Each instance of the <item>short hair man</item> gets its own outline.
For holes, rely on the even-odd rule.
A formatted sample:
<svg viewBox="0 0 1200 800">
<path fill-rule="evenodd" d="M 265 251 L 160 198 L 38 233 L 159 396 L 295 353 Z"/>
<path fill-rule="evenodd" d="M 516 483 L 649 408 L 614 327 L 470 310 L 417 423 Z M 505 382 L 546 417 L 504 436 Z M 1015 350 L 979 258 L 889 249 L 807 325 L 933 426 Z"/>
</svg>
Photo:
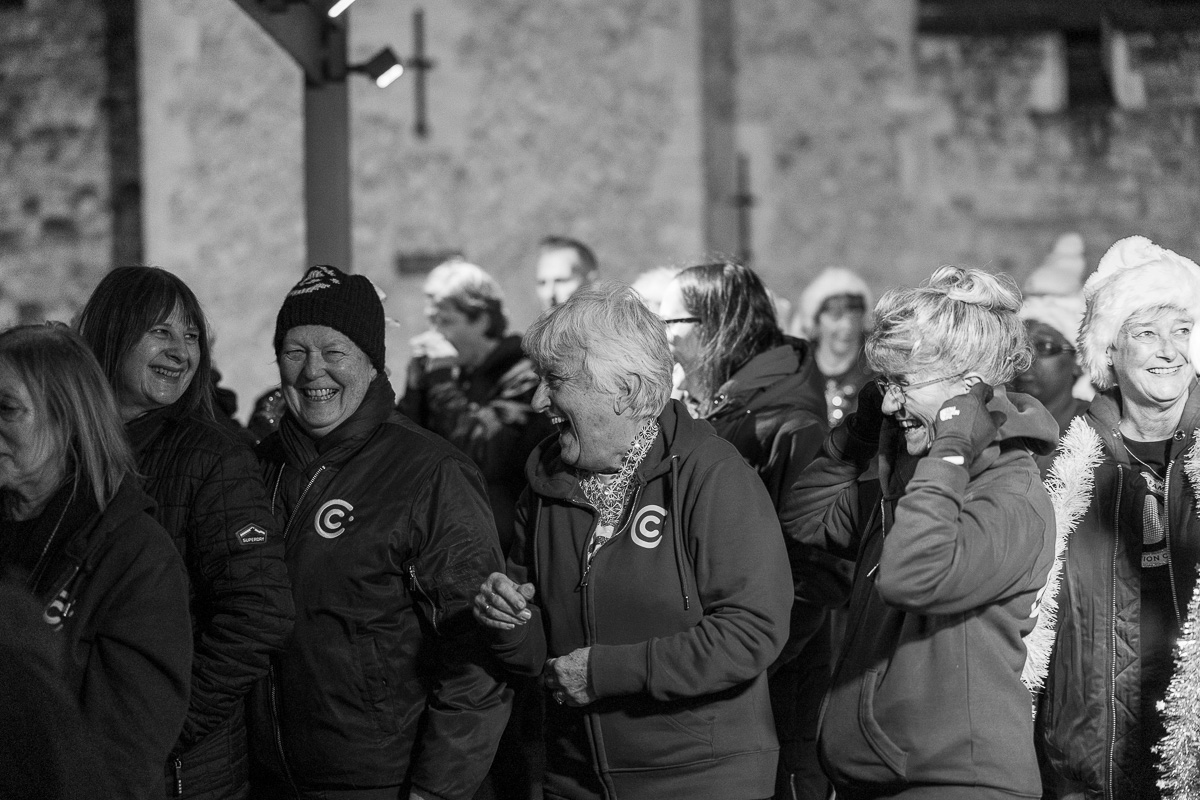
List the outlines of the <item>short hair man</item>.
<svg viewBox="0 0 1200 800">
<path fill-rule="evenodd" d="M 551 235 L 543 238 L 539 244 L 540 250 L 536 268 L 537 292 L 543 308 L 548 309 L 562 304 L 578 289 L 593 282 L 598 276 L 598 262 L 592 250 L 580 241 L 565 236 Z"/>
</svg>

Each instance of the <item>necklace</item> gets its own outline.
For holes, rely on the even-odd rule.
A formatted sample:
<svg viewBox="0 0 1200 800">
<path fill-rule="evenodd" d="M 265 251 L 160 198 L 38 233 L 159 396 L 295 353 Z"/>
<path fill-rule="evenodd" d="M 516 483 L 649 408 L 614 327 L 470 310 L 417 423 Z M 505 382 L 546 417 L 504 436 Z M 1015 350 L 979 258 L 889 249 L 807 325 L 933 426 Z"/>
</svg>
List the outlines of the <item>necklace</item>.
<svg viewBox="0 0 1200 800">
<path fill-rule="evenodd" d="M 1123 446 L 1131 457 L 1140 464 L 1147 469 L 1150 473 L 1157 481 L 1162 482 L 1163 478 L 1159 473 L 1134 453 L 1122 437 L 1121 441 Z"/>
<path fill-rule="evenodd" d="M 46 557 L 49 552 L 73 499 L 77 485 L 77 481 L 72 484 L 71 493 L 46 541 L 30 575 L 27 587 L 31 592 L 36 592 L 36 587 L 42 571 L 47 566 Z"/>
</svg>

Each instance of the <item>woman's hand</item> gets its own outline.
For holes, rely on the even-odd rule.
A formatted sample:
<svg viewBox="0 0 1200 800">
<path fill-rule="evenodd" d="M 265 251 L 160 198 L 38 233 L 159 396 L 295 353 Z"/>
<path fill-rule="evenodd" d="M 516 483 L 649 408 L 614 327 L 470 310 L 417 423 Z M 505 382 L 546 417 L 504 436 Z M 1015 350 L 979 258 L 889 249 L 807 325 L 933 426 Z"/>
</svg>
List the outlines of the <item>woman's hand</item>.
<svg viewBox="0 0 1200 800">
<path fill-rule="evenodd" d="M 552 692 L 552 696 L 557 703 L 575 707 L 583 706 L 594 702 L 597 698 L 589 683 L 588 670 L 590 646 L 573 651 L 566 656 L 547 660 L 542 677 L 543 684 Z"/>
<path fill-rule="evenodd" d="M 426 358 L 425 371 L 431 371 L 443 368 L 458 366 L 459 355 L 455 347 L 439 332 L 435 330 L 429 330 L 411 338 L 409 342 L 410 349 L 413 359 Z"/>
<path fill-rule="evenodd" d="M 882 411 L 884 396 L 874 379 L 866 381 L 858 392 L 856 410 L 848 418 L 845 424 L 850 436 L 846 455 L 857 461 L 865 461 L 873 458 L 878 451 L 881 429 L 886 418 Z"/>
<path fill-rule="evenodd" d="M 945 401 L 938 412 L 934 424 L 934 440 L 928 455 L 968 468 L 972 462 L 995 438 L 999 428 L 1006 420 L 1004 413 L 988 411 L 987 404 L 994 396 L 994 387 L 980 380 L 965 394 L 955 396 Z"/>
<path fill-rule="evenodd" d="M 535 596 L 535 587 L 530 583 L 519 585 L 502 573 L 494 572 L 482 584 L 472 606 L 472 612 L 477 622 L 488 627 L 503 630 L 509 630 L 528 621 L 532 616 L 526 605 Z"/>
</svg>

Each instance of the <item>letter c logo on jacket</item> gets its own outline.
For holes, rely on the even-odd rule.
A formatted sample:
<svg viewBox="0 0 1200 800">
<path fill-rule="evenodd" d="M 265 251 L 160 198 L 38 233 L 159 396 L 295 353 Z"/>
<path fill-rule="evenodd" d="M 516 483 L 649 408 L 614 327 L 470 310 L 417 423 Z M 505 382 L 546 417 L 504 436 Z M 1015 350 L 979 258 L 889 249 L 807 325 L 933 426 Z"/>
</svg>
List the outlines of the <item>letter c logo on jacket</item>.
<svg viewBox="0 0 1200 800">
<path fill-rule="evenodd" d="M 345 531 L 344 523 L 352 522 L 354 517 L 348 515 L 355 509 L 349 502 L 339 499 L 333 499 L 325 503 L 318 509 L 314 522 L 316 533 L 324 538 L 331 539 L 338 537 Z"/>
<path fill-rule="evenodd" d="M 631 526 L 631 536 L 634 543 L 641 547 L 648 549 L 656 548 L 662 541 L 662 528 L 667 513 L 665 508 L 657 505 L 648 505 L 638 510 Z"/>
</svg>

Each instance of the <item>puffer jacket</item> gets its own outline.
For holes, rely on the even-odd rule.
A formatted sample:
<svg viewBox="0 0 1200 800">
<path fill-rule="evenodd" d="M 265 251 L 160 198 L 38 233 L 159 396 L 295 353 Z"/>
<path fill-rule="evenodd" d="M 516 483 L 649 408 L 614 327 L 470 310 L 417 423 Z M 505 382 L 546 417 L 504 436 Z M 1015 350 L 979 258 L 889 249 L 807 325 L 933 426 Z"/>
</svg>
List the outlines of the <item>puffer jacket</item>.
<svg viewBox="0 0 1200 800">
<path fill-rule="evenodd" d="M 250 447 L 224 424 L 182 412 L 176 404 L 146 414 L 126 424 L 147 492 L 158 503 L 153 515 L 169 533 L 187 566 L 195 654 L 188 717 L 166 767 L 167 796 L 221 800 L 245 797 L 248 790 L 247 752 L 242 701 L 250 688 L 268 670 L 270 654 L 281 648 L 291 631 L 293 610 L 281 539 L 271 514 L 259 466 Z"/>
<path fill-rule="evenodd" d="M 500 340 L 486 359 L 473 370 L 455 376 L 450 368 L 425 372 L 420 367 L 421 359 L 410 364 L 407 388 L 397 408 L 416 422 L 449 441 L 469 456 L 483 472 L 502 549 L 505 553 L 512 542 L 515 506 L 525 486 L 524 466 L 535 446 L 555 430 L 544 415 L 534 412 L 530 404 L 539 382 L 531 361 L 523 354 L 520 335 L 509 335 Z"/>
<path fill-rule="evenodd" d="M 626 523 L 586 561 L 584 554 L 600 518 L 580 489 L 578 475 L 561 461 L 558 438 L 547 439 L 531 457 L 527 470 L 531 486 L 518 510 L 517 539 L 510 553 L 509 576 L 536 585 L 532 619 L 511 631 L 493 633 L 495 651 L 512 668 L 526 675 L 540 675 L 545 660 L 590 646 L 589 677 L 598 701 L 580 708 L 546 703 L 547 798 L 626 800 L 674 797 L 764 798 L 773 792 L 778 747 L 771 715 L 765 671 L 781 651 L 786 635 L 791 583 L 777 518 L 763 485 L 730 444 L 718 437 L 708 423 L 692 419 L 681 402 L 672 401 L 657 419 L 662 430 L 637 471 Z"/>
<path fill-rule="evenodd" d="M 1045 750 L 1059 797 L 1131 800 L 1158 796 L 1150 741 L 1146 741 L 1147 720 L 1142 719 L 1141 594 L 1142 509 L 1148 488 L 1120 441 L 1120 391 L 1113 389 L 1096 396 L 1084 418 L 1100 439 L 1102 452 L 1088 508 L 1070 535 L 1060 588 L 1056 641 L 1039 718 Z M 1171 445 L 1166 481 L 1167 510 L 1165 524 L 1176 619 L 1161 622 L 1177 631 L 1182 628 L 1200 558 L 1200 521 L 1197 517 L 1197 492 L 1200 487 L 1200 393 L 1193 387 Z"/>
<path fill-rule="evenodd" d="M 809 343 L 788 337 L 783 344 L 756 355 L 717 390 L 712 408 L 706 417 L 721 437 L 731 442 L 764 482 L 774 507 L 778 510 L 784 495 L 818 451 L 827 432 L 824 400 L 812 376 L 817 370 Z M 798 600 L 792 604 L 789 642 L 769 677 L 772 707 L 781 747 L 781 770 L 776 796 L 825 797 L 828 785 L 816 759 L 815 737 L 819 705 L 828 687 L 832 647 L 828 608 L 842 604 L 849 595 L 851 566 L 848 562 L 793 545 L 790 554 L 793 567 L 793 581 L 810 601 Z"/>
<path fill-rule="evenodd" d="M 511 698 L 470 614 L 470 604 L 486 576 L 503 568 L 480 471 L 459 450 L 394 411 L 394 396 L 383 374 L 374 379 L 355 414 L 320 439 L 312 441 L 289 414 L 278 431 L 259 444 L 278 527 L 283 530 L 298 619 L 287 649 L 275 656 L 269 677 L 256 688 L 249 708 L 252 770 L 267 782 L 302 791 L 408 786 L 438 800 L 469 800 L 485 775 L 506 722 Z"/>
<path fill-rule="evenodd" d="M 937 458 L 908 456 L 894 424 L 886 424 L 877 460 L 856 455 L 847 425 L 833 429 L 820 455 L 802 475 L 781 516 L 788 537 L 857 558 L 847 634 L 823 711 L 818 740 L 822 761 L 841 798 L 882 797 L 919 785 L 946 795 L 1041 797 L 1041 787 L 1034 749 L 1030 694 L 1020 679 L 1027 653 L 1021 639 L 1035 626 L 1031 613 L 1037 594 L 1043 587 L 1054 556 L 1054 513 L 1030 450 L 1049 451 L 1058 435 L 1054 419 L 1033 398 L 997 389 L 987 409 L 1006 415 L 995 439 L 969 466 L 959 466 Z"/>
<path fill-rule="evenodd" d="M 180 556 L 163 530 L 149 515 L 154 503 L 128 478 L 102 513 L 95 510 L 94 500 L 79 525 L 57 546 L 33 591 L 44 607 L 43 621 L 62 632 L 66 647 L 66 684 L 78 701 L 107 785 L 94 787 L 92 796 L 147 800 L 163 798 L 162 765 L 180 733 L 188 703 L 193 641 L 189 622 L 187 578 Z"/>
</svg>

